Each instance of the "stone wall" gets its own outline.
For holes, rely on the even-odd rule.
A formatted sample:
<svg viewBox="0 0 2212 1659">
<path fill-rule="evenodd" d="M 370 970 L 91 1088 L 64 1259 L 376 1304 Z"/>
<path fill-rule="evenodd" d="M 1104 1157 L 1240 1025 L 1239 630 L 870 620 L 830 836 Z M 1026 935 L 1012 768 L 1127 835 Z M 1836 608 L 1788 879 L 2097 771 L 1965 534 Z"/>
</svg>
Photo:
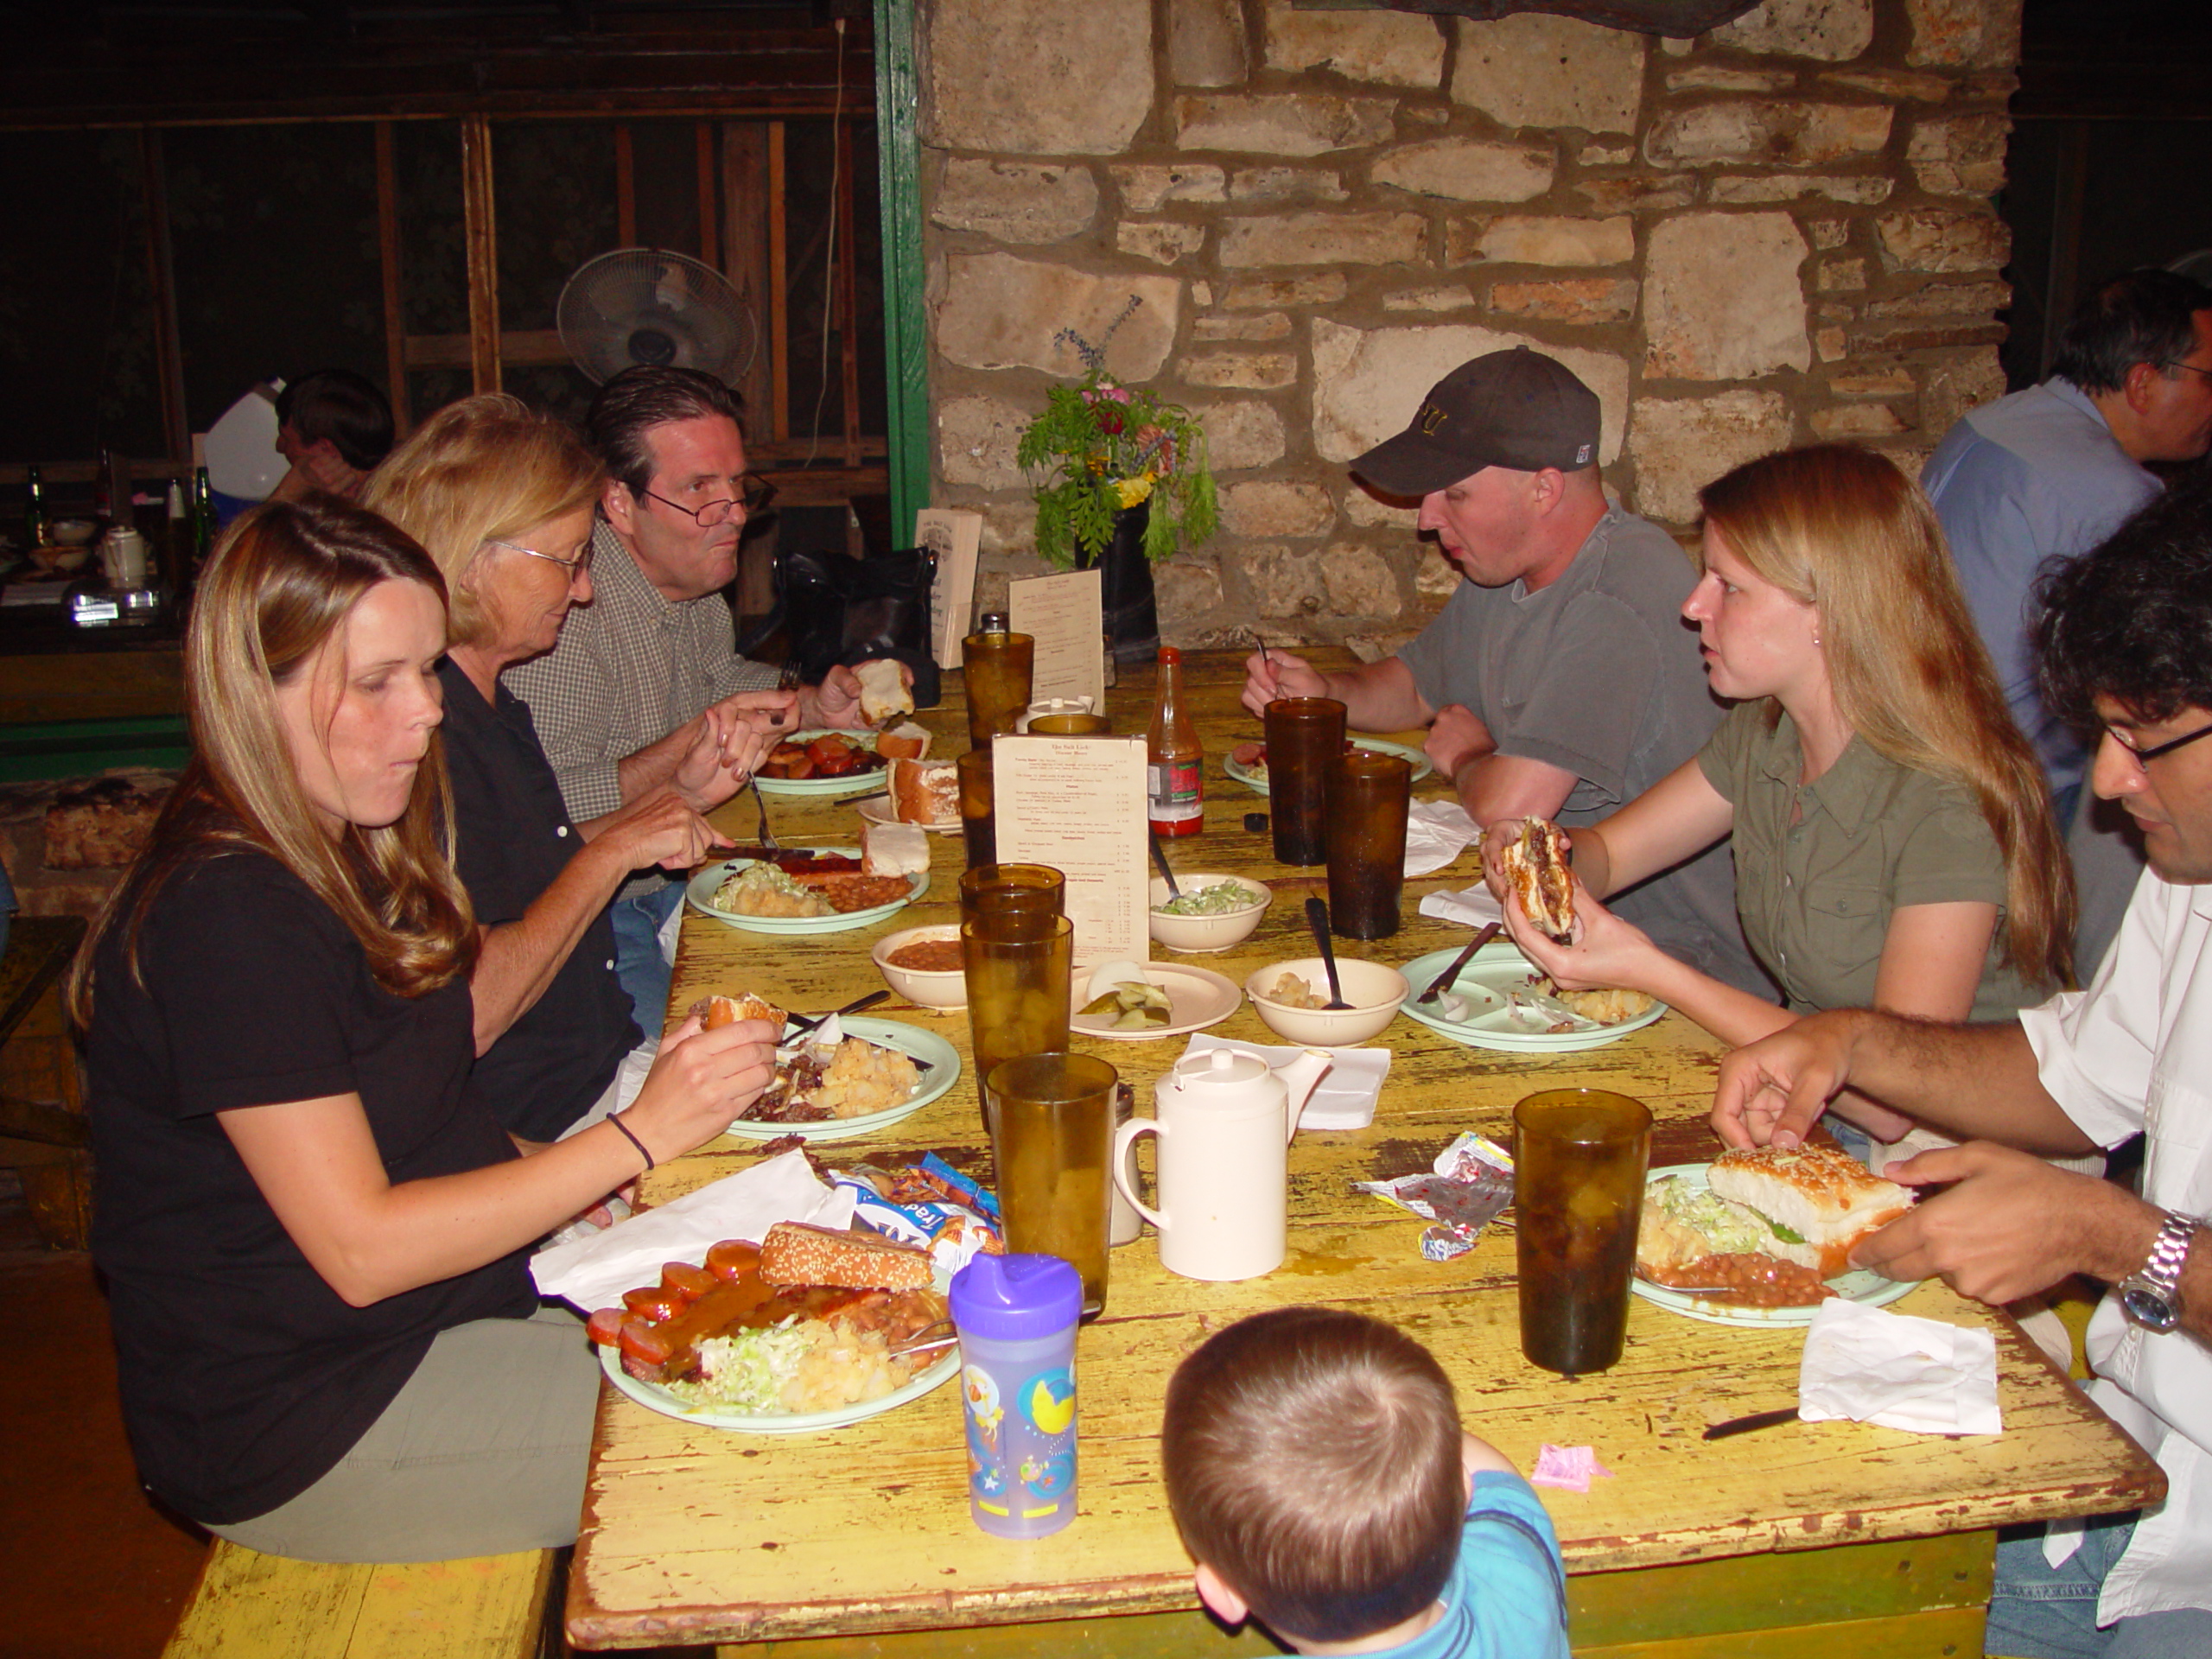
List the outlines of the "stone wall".
<svg viewBox="0 0 2212 1659">
<path fill-rule="evenodd" d="M 1223 495 L 1222 532 L 1159 569 L 1164 635 L 1184 645 L 1319 640 L 1385 653 L 1418 627 L 1458 581 L 1399 508 L 1352 483 L 1343 463 L 1405 423 L 1430 383 L 1464 358 L 1524 340 L 1569 363 L 1602 397 L 1606 481 L 1635 508 L 1682 530 L 1700 486 L 1740 461 L 1796 442 L 1859 440 L 1915 466 L 1961 411 L 2003 391 L 1996 355 L 2008 237 L 1990 201 L 2001 183 L 2021 0 L 1775 0 L 1696 40 L 1659 40 L 1534 13 L 1485 22 L 1382 10 L 1299 10 L 1281 0 L 936 0 L 922 10 L 924 174 L 937 502 L 985 514 L 985 588 L 1038 568 L 1015 440 L 1053 379 L 1081 373 L 1062 327 L 1096 340 L 1133 295 L 1142 302 L 1110 342 L 1109 365 L 1202 411 Z"/>
</svg>

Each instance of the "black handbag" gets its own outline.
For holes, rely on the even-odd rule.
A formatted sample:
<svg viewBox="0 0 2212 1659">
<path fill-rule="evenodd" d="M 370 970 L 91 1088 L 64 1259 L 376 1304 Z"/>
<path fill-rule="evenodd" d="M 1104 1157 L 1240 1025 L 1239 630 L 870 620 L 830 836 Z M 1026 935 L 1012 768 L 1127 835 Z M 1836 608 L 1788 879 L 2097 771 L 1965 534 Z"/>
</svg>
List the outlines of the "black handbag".
<svg viewBox="0 0 2212 1659">
<path fill-rule="evenodd" d="M 858 560 L 840 552 L 779 546 L 774 561 L 775 607 L 767 619 L 738 644 L 743 654 L 782 628 L 787 639 L 787 660 L 798 664 L 804 683 L 818 683 L 833 666 L 887 658 L 906 664 L 912 672 L 912 694 L 917 708 L 936 707 L 941 697 L 939 675 L 929 639 L 930 602 L 937 562 L 934 550 L 918 548 L 871 554 Z"/>
</svg>

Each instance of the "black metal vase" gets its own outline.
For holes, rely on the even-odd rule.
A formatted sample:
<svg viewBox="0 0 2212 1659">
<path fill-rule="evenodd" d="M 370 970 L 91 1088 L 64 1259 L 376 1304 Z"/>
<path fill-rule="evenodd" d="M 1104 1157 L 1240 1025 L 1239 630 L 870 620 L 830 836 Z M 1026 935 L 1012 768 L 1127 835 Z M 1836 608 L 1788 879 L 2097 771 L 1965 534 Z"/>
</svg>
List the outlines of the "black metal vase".
<svg viewBox="0 0 2212 1659">
<path fill-rule="evenodd" d="M 1102 572 L 1103 626 L 1108 646 L 1116 664 L 1143 664 L 1155 660 L 1160 642 L 1153 568 L 1144 554 L 1144 541 L 1149 517 L 1149 501 L 1117 512 L 1112 535 L 1095 563 Z M 1078 543 L 1076 551 L 1076 569 L 1090 569 L 1093 563 Z"/>
</svg>

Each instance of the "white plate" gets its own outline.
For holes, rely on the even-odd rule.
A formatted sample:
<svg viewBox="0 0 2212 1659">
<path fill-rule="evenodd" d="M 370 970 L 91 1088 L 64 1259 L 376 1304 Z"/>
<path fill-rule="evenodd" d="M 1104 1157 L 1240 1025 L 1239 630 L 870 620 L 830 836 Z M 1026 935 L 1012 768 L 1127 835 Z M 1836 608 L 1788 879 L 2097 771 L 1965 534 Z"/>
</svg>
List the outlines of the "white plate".
<svg viewBox="0 0 2212 1659">
<path fill-rule="evenodd" d="M 1216 971 L 1180 963 L 1153 963 L 1143 965 L 1146 978 L 1166 993 L 1171 1004 L 1167 1026 L 1139 1029 L 1112 1029 L 1107 1016 L 1075 1014 L 1071 1019 L 1071 1029 L 1087 1035 L 1112 1040 L 1144 1041 L 1185 1035 L 1218 1023 L 1237 1010 L 1244 999 L 1239 985 Z"/>
<path fill-rule="evenodd" d="M 833 797 L 865 792 L 884 787 L 889 775 L 887 765 L 839 777 L 794 779 L 760 777 L 755 780 L 763 794 Z M 835 731 L 857 747 L 874 752 L 878 734 L 870 730 L 843 729 Z M 832 728 L 806 728 L 781 740 L 802 744 L 832 733 Z"/>
<path fill-rule="evenodd" d="M 888 798 L 864 799 L 857 804 L 856 809 L 861 817 L 872 823 L 881 825 L 901 822 L 896 817 Z M 920 825 L 930 833 L 944 836 L 959 836 L 963 830 L 962 820 L 956 815 L 951 819 Z"/>
<path fill-rule="evenodd" d="M 1637 1277 L 1630 1278 L 1631 1292 L 1672 1313 L 1706 1322 L 1750 1327 L 1802 1327 L 1809 1325 L 1820 1303 L 1785 1307 L 1751 1307 L 1731 1306 L 1655 1285 Z M 1896 1302 L 1916 1288 L 1919 1281 L 1899 1282 L 1864 1269 L 1854 1269 L 1825 1281 L 1843 1299 L 1870 1307 L 1882 1307 Z M 1651 1167 L 1647 1173 L 1647 1182 L 1668 1175 L 1678 1176 L 1700 1191 L 1707 1186 L 1710 1164 L 1702 1163 Z"/>
<path fill-rule="evenodd" d="M 1425 1005 L 1416 1000 L 1459 952 L 1455 949 L 1431 952 L 1406 963 L 1402 969 L 1412 990 L 1401 1012 L 1452 1040 L 1472 1046 L 1511 1052 L 1576 1052 L 1605 1046 L 1658 1021 L 1668 1007 L 1660 1001 L 1641 1014 L 1618 1023 L 1555 1033 L 1535 1027 L 1514 1014 L 1503 993 L 1508 989 L 1526 991 L 1526 980 L 1537 971 L 1511 943 L 1500 942 L 1484 947 L 1446 988 L 1472 1004 L 1465 1018 L 1456 1020 L 1445 1017 L 1442 998 Z"/>
<path fill-rule="evenodd" d="M 849 1014 L 840 1020 L 843 1033 L 903 1052 L 931 1067 L 918 1079 L 914 1093 L 904 1103 L 854 1118 L 793 1122 L 778 1122 L 738 1120 L 724 1132 L 735 1139 L 765 1141 L 795 1134 L 809 1141 L 836 1141 L 861 1137 L 899 1122 L 945 1094 L 958 1078 L 962 1065 L 957 1051 L 942 1038 L 929 1031 L 899 1021 Z"/>
<path fill-rule="evenodd" d="M 631 1377 L 622 1368 L 619 1346 L 609 1345 L 598 1348 L 603 1372 L 614 1387 L 641 1406 L 678 1421 L 737 1431 L 773 1434 L 808 1433 L 841 1427 L 881 1414 L 928 1394 L 957 1374 L 960 1366 L 960 1349 L 956 1345 L 942 1351 L 936 1361 L 903 1386 L 875 1399 L 817 1413 L 748 1414 L 711 1406 L 691 1407 L 660 1385 Z M 950 1278 L 940 1270 L 935 1276 L 935 1288 L 944 1295 Z"/>
<path fill-rule="evenodd" d="M 1350 736 L 1353 748 L 1399 756 L 1414 763 L 1410 782 L 1418 782 L 1432 774 L 1434 768 L 1423 750 L 1417 747 L 1354 734 Z M 1264 795 L 1269 792 L 1265 768 L 1254 769 L 1231 757 L 1224 759 L 1224 770 L 1229 777 Z"/>
<path fill-rule="evenodd" d="M 730 858 L 707 867 L 693 877 L 686 887 L 686 900 L 699 912 L 734 929 L 771 935 L 805 935 L 836 932 L 864 927 L 891 916 L 925 892 L 930 883 L 927 872 L 910 875 L 907 897 L 865 909 L 820 917 L 790 918 L 741 916 L 718 907 L 712 901 L 721 883 L 732 874 L 760 861 Z M 815 852 L 860 858 L 860 849 L 852 847 L 816 848 Z"/>
</svg>

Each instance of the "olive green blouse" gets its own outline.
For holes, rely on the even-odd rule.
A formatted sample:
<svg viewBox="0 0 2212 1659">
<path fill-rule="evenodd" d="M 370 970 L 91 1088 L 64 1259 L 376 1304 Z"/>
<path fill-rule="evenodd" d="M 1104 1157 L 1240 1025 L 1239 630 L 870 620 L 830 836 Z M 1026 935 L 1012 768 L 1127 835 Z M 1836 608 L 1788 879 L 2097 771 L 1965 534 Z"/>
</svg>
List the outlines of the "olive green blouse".
<svg viewBox="0 0 2212 1659">
<path fill-rule="evenodd" d="M 1974 1020 L 1998 1020 L 2044 1000 L 1999 959 L 2006 890 L 2005 862 L 1989 827 L 1966 788 L 1891 761 L 1855 735 L 1832 768 L 1810 785 L 1799 784 L 1803 758 L 1794 724 L 1785 712 L 1768 729 L 1769 702 L 1760 701 L 1735 707 L 1699 753 L 1707 780 L 1734 806 L 1732 837 L 1738 916 L 1751 950 L 1781 985 L 1793 1012 L 1871 1006 L 1891 915 L 1900 906 L 1977 900 L 1999 906 L 1999 918 L 1971 1011 Z"/>
</svg>

